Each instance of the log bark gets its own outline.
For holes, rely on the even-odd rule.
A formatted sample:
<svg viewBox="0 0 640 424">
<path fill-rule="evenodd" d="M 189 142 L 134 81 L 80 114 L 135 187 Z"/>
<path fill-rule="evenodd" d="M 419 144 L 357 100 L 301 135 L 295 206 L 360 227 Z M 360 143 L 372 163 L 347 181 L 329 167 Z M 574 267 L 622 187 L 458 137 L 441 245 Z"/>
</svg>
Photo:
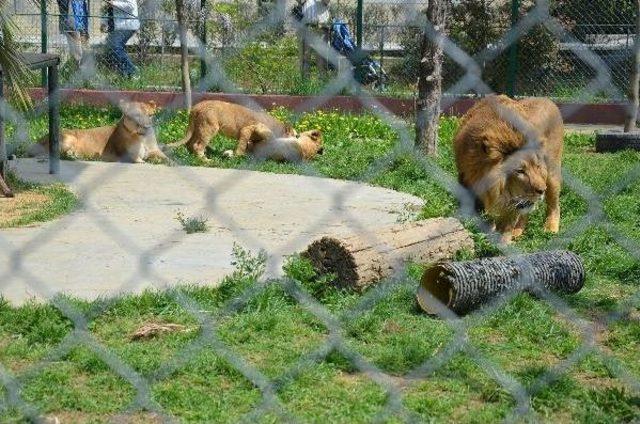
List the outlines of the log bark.
<svg viewBox="0 0 640 424">
<path fill-rule="evenodd" d="M 628 114 L 623 131 L 627 133 L 636 129 L 636 125 L 640 103 L 640 0 L 636 0 L 636 28 L 635 32 L 633 62 L 632 72 L 630 76 L 630 101 Z"/>
<path fill-rule="evenodd" d="M 416 102 L 416 145 L 424 150 L 427 155 L 437 156 L 438 132 L 442 91 L 442 81 L 443 45 L 447 11 L 446 0 L 430 0 L 426 12 L 427 23 L 424 28 L 421 39 L 421 57 L 418 84 L 418 98 Z"/>
<path fill-rule="evenodd" d="M 451 258 L 460 249 L 473 249 L 474 244 L 468 231 L 455 218 L 437 218 L 380 228 L 373 231 L 371 236 L 325 237 L 312 243 L 302 255 L 310 260 L 319 275 L 335 274 L 334 284 L 340 287 L 360 290 L 400 271 L 408 260 L 428 264 Z"/>
<path fill-rule="evenodd" d="M 578 292 L 584 286 L 585 270 L 580 256 L 568 251 L 550 251 L 509 257 L 488 258 L 471 261 L 436 264 L 424 272 L 416 297 L 421 309 L 430 314 L 436 314 L 438 310 L 436 299 L 458 315 L 463 315 L 494 299 L 525 290 L 535 295 L 544 290 L 573 294 Z"/>
<path fill-rule="evenodd" d="M 184 0 L 176 0 L 176 8 L 180 43 L 181 57 L 181 65 L 182 87 L 184 95 L 184 105 L 188 112 L 190 111 L 192 104 L 192 100 L 190 76 L 189 61 L 188 50 L 187 29 L 185 25 L 185 19 Z"/>
</svg>

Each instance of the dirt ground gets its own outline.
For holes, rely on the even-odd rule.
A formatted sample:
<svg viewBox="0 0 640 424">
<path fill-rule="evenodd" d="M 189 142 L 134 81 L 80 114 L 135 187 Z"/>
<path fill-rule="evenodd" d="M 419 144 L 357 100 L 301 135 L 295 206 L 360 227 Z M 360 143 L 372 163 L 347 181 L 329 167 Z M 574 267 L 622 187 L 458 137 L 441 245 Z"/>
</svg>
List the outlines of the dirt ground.
<svg viewBox="0 0 640 424">
<path fill-rule="evenodd" d="M 39 207 L 51 200 L 50 196 L 39 192 L 35 190 L 29 190 L 15 192 L 15 197 L 13 198 L 0 197 L 0 228 L 6 227 L 10 225 L 27 214 L 31 213 Z"/>
</svg>

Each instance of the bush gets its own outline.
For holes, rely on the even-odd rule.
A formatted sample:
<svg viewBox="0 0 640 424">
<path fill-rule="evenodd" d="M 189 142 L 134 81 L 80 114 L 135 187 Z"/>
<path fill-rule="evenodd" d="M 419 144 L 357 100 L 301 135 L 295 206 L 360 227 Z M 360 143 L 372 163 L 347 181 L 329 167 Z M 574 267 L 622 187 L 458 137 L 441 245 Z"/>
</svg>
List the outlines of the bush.
<svg viewBox="0 0 640 424">
<path fill-rule="evenodd" d="M 299 55 L 297 39 L 294 35 L 285 37 L 274 37 L 268 41 L 260 41 L 248 43 L 225 63 L 225 68 L 230 78 L 245 90 L 267 94 L 273 93 L 306 94 L 319 91 L 322 86 L 323 82 L 314 77 L 310 79 L 302 79 L 299 70 Z"/>
<path fill-rule="evenodd" d="M 499 43 L 510 26 L 511 17 L 510 2 L 493 3 L 482 0 L 469 0 L 454 4 L 451 9 L 450 25 L 448 29 L 450 38 L 469 55 L 473 56 L 489 47 L 500 47 Z M 523 92 L 531 90 L 531 84 L 539 84 L 540 79 L 566 65 L 560 60 L 558 44 L 553 35 L 539 24 L 519 38 L 519 72 L 517 78 L 518 87 Z M 414 25 L 402 31 L 401 44 L 406 53 L 404 58 L 392 72 L 399 78 L 407 82 L 417 81 L 419 67 L 421 30 Z M 493 60 L 479 63 L 483 71 L 483 79 L 494 91 L 504 92 L 506 88 L 509 52 L 506 50 Z M 467 72 L 445 54 L 444 73 L 444 84 L 447 88 Z M 534 6 L 534 1 L 526 1 L 522 3 L 521 16 Z"/>
<path fill-rule="evenodd" d="M 182 212 L 178 212 L 176 216 L 176 220 L 180 223 L 184 230 L 187 234 L 202 233 L 207 232 L 209 228 L 207 223 L 208 219 L 202 216 L 186 217 Z"/>
</svg>

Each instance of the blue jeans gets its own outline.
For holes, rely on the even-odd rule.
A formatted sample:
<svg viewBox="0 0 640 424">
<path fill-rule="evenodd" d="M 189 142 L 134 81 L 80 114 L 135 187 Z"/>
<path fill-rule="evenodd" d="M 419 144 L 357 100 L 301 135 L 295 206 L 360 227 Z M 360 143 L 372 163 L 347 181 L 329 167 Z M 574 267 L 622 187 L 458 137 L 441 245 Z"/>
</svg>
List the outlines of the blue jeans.
<svg viewBox="0 0 640 424">
<path fill-rule="evenodd" d="M 136 73 L 137 69 L 131 60 L 125 49 L 126 43 L 136 32 L 132 30 L 114 30 L 108 34 L 106 41 L 107 62 L 116 69 L 122 76 L 130 76 Z"/>
<path fill-rule="evenodd" d="M 85 0 L 57 0 L 59 11 L 59 29 L 61 33 L 72 32 L 77 32 L 81 35 L 87 37 L 88 35 L 88 18 L 89 14 L 88 7 L 88 2 Z"/>
</svg>

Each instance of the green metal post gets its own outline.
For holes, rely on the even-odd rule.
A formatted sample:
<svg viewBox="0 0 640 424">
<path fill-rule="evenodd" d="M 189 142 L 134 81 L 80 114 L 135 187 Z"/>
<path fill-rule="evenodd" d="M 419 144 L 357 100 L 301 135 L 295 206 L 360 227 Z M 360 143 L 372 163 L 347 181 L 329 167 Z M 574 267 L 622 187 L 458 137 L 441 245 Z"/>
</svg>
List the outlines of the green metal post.
<svg viewBox="0 0 640 424">
<path fill-rule="evenodd" d="M 516 94 L 516 83 L 519 64 L 518 61 L 518 47 L 519 41 L 517 40 L 511 44 L 509 51 L 509 61 L 507 81 L 507 93 L 510 97 L 514 97 Z M 513 28 L 517 23 L 519 16 L 520 0 L 512 0 L 511 17 L 511 27 Z"/>
<path fill-rule="evenodd" d="M 202 49 L 203 53 L 200 58 L 200 71 L 201 79 L 204 79 L 207 73 L 207 66 L 205 56 L 206 52 L 207 36 L 207 32 L 205 15 L 206 0 L 200 0 L 200 26 L 201 24 L 200 33 L 200 37 L 203 48 Z"/>
<path fill-rule="evenodd" d="M 356 21 L 356 41 L 357 45 L 361 50 L 363 42 L 363 0 L 357 0 Z"/>
<path fill-rule="evenodd" d="M 41 26 L 41 53 L 47 53 L 48 47 L 48 23 L 47 4 L 47 0 L 40 0 Z M 43 68 L 41 77 L 42 87 L 44 88 L 48 86 L 47 70 Z"/>
</svg>

